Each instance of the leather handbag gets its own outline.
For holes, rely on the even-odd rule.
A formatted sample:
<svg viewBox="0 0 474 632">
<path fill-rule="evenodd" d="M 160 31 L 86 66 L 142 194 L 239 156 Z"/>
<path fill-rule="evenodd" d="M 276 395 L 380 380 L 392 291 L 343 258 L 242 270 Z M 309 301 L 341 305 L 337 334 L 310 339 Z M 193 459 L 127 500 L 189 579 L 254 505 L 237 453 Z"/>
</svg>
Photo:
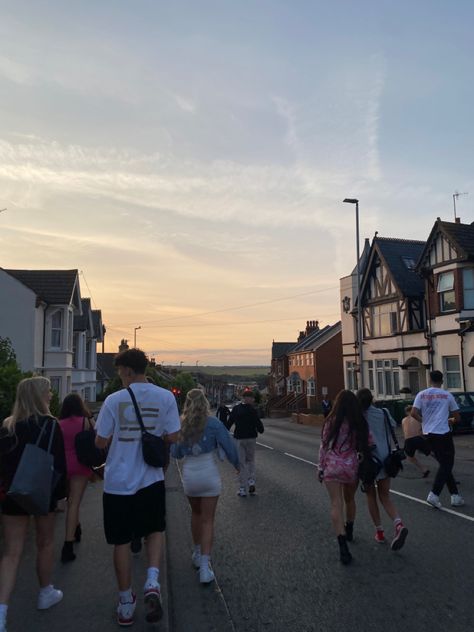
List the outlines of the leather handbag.
<svg viewBox="0 0 474 632">
<path fill-rule="evenodd" d="M 132 389 L 129 387 L 127 388 L 133 403 L 137 419 L 139 423 L 141 430 L 142 452 L 145 463 L 153 467 L 162 468 L 167 466 L 168 454 L 166 444 L 162 437 L 153 434 L 147 431 L 144 425 L 139 407 Z"/>
<path fill-rule="evenodd" d="M 52 442 L 57 422 L 53 418 L 50 425 L 47 420 L 43 425 L 36 442 L 32 444 L 26 444 L 16 471 L 9 489 L 6 496 L 11 499 L 30 515 L 47 515 L 49 512 L 55 477 L 54 464 L 54 457 L 51 453 Z M 39 444 L 48 426 L 50 426 L 50 435 L 47 450 L 40 448 Z"/>
<path fill-rule="evenodd" d="M 383 466 L 379 458 L 374 453 L 370 448 L 366 451 L 359 453 L 358 458 L 359 458 L 358 475 L 361 485 L 361 491 L 365 493 L 368 487 L 372 486 L 375 482 L 377 477 Z"/>
<path fill-rule="evenodd" d="M 76 455 L 80 464 L 93 469 L 102 467 L 106 461 L 107 455 L 107 450 L 103 449 L 97 448 L 95 444 L 96 434 L 95 430 L 90 426 L 87 430 L 85 427 L 85 419 L 84 417 L 81 431 L 76 434 L 74 444 Z"/>
</svg>

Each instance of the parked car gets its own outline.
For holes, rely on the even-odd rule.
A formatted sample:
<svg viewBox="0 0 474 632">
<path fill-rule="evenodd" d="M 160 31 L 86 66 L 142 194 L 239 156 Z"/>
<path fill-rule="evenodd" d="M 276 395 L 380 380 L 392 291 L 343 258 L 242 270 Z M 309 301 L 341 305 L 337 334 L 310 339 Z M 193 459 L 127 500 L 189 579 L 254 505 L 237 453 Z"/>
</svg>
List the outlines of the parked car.
<svg viewBox="0 0 474 632">
<path fill-rule="evenodd" d="M 459 423 L 453 425 L 453 433 L 470 432 L 474 431 L 474 392 L 454 392 L 452 393 L 459 407 L 460 416 L 461 418 Z"/>
</svg>

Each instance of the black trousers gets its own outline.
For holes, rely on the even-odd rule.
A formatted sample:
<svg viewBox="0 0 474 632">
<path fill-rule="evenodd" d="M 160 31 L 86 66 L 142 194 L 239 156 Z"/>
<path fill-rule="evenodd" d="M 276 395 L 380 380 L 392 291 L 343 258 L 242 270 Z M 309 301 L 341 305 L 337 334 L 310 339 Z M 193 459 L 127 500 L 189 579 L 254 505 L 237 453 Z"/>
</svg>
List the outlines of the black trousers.
<svg viewBox="0 0 474 632">
<path fill-rule="evenodd" d="M 445 434 L 429 434 L 428 437 L 430 446 L 435 457 L 439 464 L 439 468 L 433 484 L 432 492 L 439 496 L 445 484 L 447 485 L 450 494 L 458 494 L 458 489 L 452 472 L 454 464 L 455 450 L 452 434 L 453 433 L 449 432 Z"/>
</svg>

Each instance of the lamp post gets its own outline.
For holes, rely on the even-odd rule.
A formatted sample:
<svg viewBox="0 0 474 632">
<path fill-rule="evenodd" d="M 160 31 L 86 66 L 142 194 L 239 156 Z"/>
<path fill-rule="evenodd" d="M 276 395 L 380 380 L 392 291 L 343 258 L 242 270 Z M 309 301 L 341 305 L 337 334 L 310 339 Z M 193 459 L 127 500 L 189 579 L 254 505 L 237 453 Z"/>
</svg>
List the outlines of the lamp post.
<svg viewBox="0 0 474 632">
<path fill-rule="evenodd" d="M 141 329 L 141 326 L 138 326 L 134 328 L 134 348 L 136 348 L 136 339 L 137 335 L 136 332 Z"/>
<path fill-rule="evenodd" d="M 360 257 L 359 220 L 359 199 L 345 198 L 342 203 L 354 204 L 356 208 L 356 245 L 357 267 L 357 339 L 359 355 L 359 373 L 360 377 L 359 382 L 359 388 L 364 388 L 363 355 L 363 326 L 362 319 L 361 296 L 361 280 Z"/>
</svg>

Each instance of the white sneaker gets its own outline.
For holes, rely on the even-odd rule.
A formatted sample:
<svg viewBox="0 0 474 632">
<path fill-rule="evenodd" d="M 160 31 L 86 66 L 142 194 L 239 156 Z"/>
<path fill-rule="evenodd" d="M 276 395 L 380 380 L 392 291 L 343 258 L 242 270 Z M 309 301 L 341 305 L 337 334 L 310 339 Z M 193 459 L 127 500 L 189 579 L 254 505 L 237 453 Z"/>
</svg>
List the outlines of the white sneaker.
<svg viewBox="0 0 474 632">
<path fill-rule="evenodd" d="M 155 623 L 161 620 L 163 616 L 163 611 L 161 599 L 160 584 L 156 581 L 152 581 L 148 580 L 145 584 L 144 589 L 144 601 L 146 614 L 144 619 L 149 623 Z"/>
<path fill-rule="evenodd" d="M 194 567 L 194 568 L 199 569 L 201 564 L 201 553 L 197 551 L 194 551 L 192 554 L 192 563 Z"/>
<path fill-rule="evenodd" d="M 132 602 L 121 603 L 120 599 L 117 608 L 117 621 L 119 625 L 124 627 L 133 625 L 134 621 L 134 614 L 136 607 L 136 595 L 132 593 Z"/>
<path fill-rule="evenodd" d="M 7 632 L 6 624 L 6 620 L 5 618 L 0 620 L 0 632 Z"/>
<path fill-rule="evenodd" d="M 209 563 L 207 566 L 201 566 L 200 569 L 199 575 L 200 583 L 203 584 L 207 584 L 213 582 L 215 579 L 215 575 Z"/>
<path fill-rule="evenodd" d="M 465 504 L 463 497 L 458 494 L 452 494 L 451 497 L 451 505 L 455 507 L 458 507 L 466 505 Z"/>
<path fill-rule="evenodd" d="M 434 507 L 438 509 L 442 507 L 442 505 L 438 496 L 432 492 L 430 492 L 427 498 L 427 502 Z"/>
<path fill-rule="evenodd" d="M 63 598 L 63 591 L 56 589 L 51 585 L 49 591 L 40 591 L 38 598 L 37 605 L 37 609 L 42 610 L 46 610 L 60 602 Z"/>
<path fill-rule="evenodd" d="M 247 495 L 246 489 L 244 487 L 240 487 L 238 493 L 237 491 L 238 496 L 242 497 L 246 497 Z"/>
</svg>

